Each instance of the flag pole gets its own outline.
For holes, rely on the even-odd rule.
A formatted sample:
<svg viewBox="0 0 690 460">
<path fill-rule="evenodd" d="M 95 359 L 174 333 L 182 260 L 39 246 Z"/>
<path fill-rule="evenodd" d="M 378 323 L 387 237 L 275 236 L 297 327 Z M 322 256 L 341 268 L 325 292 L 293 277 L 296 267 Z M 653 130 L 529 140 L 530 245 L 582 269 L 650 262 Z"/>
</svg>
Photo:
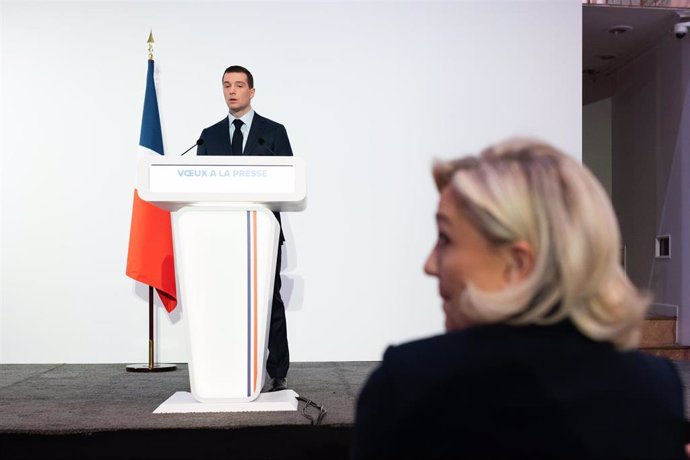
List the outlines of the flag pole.
<svg viewBox="0 0 690 460">
<path fill-rule="evenodd" d="M 152 286 L 149 286 L 148 293 L 149 291 L 149 368 L 154 368 L 154 334 L 153 311 L 153 292 L 154 290 Z"/>
<path fill-rule="evenodd" d="M 148 364 L 130 364 L 125 367 L 128 372 L 164 372 L 176 370 L 176 364 L 169 364 L 155 363 L 154 360 L 155 353 L 154 332 L 154 289 L 152 286 L 148 286 L 149 300 L 149 318 L 148 359 Z"/>
<path fill-rule="evenodd" d="M 154 287 L 149 285 L 148 288 L 148 303 L 149 325 L 148 330 L 149 334 L 148 341 L 148 364 L 131 364 L 126 366 L 127 372 L 141 372 L 145 373 L 154 372 L 162 372 L 173 371 L 177 369 L 176 364 L 169 364 L 155 363 L 154 321 Z M 151 31 L 147 41 L 148 47 L 148 59 L 153 61 L 153 51 L 154 39 Z"/>
</svg>

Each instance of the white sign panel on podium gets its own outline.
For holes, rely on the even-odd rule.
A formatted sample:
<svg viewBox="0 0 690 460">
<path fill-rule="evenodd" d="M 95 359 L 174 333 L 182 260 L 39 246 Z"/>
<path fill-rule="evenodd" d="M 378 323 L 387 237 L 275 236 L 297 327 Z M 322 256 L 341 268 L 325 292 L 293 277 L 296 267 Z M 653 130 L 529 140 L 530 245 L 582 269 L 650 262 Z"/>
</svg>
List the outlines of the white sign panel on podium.
<svg viewBox="0 0 690 460">
<path fill-rule="evenodd" d="M 268 156 L 214 156 L 192 157 L 168 157 L 157 155 L 152 155 L 142 159 L 139 165 L 138 187 L 141 198 L 165 209 L 176 210 L 183 206 L 202 204 L 206 205 L 248 203 L 259 204 L 275 211 L 302 211 L 306 206 L 306 181 L 304 161 L 298 157 Z"/>
</svg>

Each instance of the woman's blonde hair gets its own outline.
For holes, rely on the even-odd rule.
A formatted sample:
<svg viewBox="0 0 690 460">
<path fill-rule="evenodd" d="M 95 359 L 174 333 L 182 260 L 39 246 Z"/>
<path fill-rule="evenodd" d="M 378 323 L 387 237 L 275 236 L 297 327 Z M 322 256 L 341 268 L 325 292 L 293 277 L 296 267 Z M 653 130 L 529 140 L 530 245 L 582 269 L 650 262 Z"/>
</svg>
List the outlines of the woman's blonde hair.
<svg viewBox="0 0 690 460">
<path fill-rule="evenodd" d="M 455 307 L 475 324 L 506 322 L 513 325 L 550 324 L 569 318 L 583 334 L 595 340 L 612 342 L 620 349 L 634 348 L 639 342 L 641 325 L 650 300 L 648 295 L 640 293 L 632 284 L 620 265 L 620 234 L 618 224 L 606 192 L 590 172 L 574 160 L 551 146 L 541 142 L 523 139 L 512 139 L 488 148 L 478 155 L 447 162 L 436 162 L 433 173 L 439 191 L 451 185 L 463 213 L 490 243 L 497 245 L 525 240 L 533 247 L 535 257 L 533 270 L 525 280 L 499 292 L 483 292 L 469 284 Z"/>
</svg>

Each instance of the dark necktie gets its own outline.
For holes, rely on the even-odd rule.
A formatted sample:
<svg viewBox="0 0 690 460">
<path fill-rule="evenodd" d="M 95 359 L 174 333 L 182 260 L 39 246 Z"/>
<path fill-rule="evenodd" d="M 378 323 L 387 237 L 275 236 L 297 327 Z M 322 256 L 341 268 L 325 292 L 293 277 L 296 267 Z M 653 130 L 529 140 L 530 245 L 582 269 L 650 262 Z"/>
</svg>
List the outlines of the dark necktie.
<svg viewBox="0 0 690 460">
<path fill-rule="evenodd" d="M 243 135 L 241 129 L 242 125 L 244 124 L 242 120 L 236 118 L 233 122 L 235 128 L 232 141 L 232 155 L 242 155 L 243 151 Z"/>
</svg>

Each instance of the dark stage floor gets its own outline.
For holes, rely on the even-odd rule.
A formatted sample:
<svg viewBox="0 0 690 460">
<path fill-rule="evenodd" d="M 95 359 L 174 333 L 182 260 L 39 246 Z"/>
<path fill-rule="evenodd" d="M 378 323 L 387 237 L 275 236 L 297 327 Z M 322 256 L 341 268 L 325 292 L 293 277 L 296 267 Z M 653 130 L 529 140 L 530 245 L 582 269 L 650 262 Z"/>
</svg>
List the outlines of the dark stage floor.
<svg viewBox="0 0 690 460">
<path fill-rule="evenodd" d="M 124 364 L 0 365 L 0 458 L 60 457 L 67 458 L 189 458 L 319 458 L 325 456 L 346 457 L 356 398 L 360 387 L 377 362 L 334 362 L 330 363 L 292 363 L 287 384 L 299 394 L 325 407 L 328 412 L 319 426 L 313 426 L 301 414 L 302 402 L 297 412 L 177 414 L 152 414 L 153 410 L 176 391 L 190 391 L 187 365 L 178 365 L 178 371 L 152 374 L 126 373 Z M 309 410 L 314 417 L 318 412 Z"/>
<path fill-rule="evenodd" d="M 302 402 L 297 412 L 180 414 L 152 414 L 153 410 L 176 391 L 189 391 L 188 366 L 180 364 L 177 371 L 153 374 L 126 373 L 124 364 L 0 365 L 0 458 L 9 458 L 347 458 L 357 393 L 377 362 L 333 362 L 329 363 L 292 363 L 288 382 L 291 389 L 327 408 L 327 413 L 320 426 L 313 426 L 300 413 Z M 690 360 L 675 362 L 684 383 L 686 416 L 690 413 Z"/>
</svg>

